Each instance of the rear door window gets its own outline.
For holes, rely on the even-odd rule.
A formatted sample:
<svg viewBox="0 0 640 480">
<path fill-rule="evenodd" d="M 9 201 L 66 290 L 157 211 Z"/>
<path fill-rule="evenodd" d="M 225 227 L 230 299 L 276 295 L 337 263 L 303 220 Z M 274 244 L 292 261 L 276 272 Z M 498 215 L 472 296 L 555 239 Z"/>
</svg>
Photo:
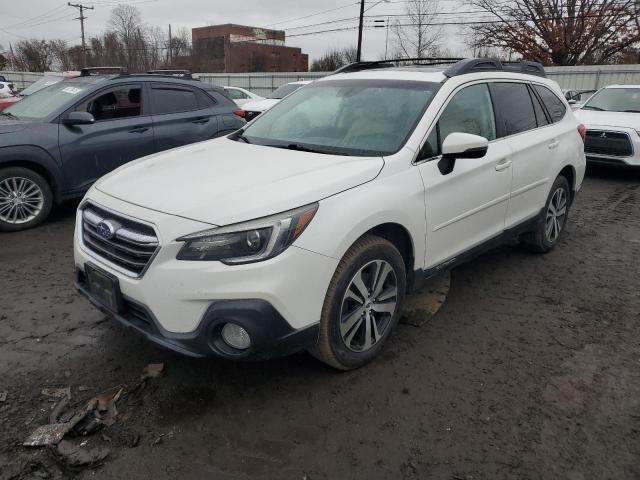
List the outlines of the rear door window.
<svg viewBox="0 0 640 480">
<path fill-rule="evenodd" d="M 512 135 L 530 130 L 537 127 L 536 117 L 533 104 L 527 87 L 524 83 L 506 82 L 491 83 L 491 91 L 493 100 L 496 107 L 496 115 L 499 120 L 499 132 L 500 136 L 505 136 Z"/>
<path fill-rule="evenodd" d="M 539 94 L 549 113 L 553 123 L 560 121 L 564 116 L 566 112 L 566 106 L 551 90 L 546 87 L 539 85 L 535 85 L 534 87 L 537 93 Z"/>
<path fill-rule="evenodd" d="M 187 87 L 168 85 L 153 85 L 151 91 L 151 98 L 152 110 L 155 115 L 183 112 L 198 110 L 199 106 L 196 94 L 193 90 Z"/>
</svg>

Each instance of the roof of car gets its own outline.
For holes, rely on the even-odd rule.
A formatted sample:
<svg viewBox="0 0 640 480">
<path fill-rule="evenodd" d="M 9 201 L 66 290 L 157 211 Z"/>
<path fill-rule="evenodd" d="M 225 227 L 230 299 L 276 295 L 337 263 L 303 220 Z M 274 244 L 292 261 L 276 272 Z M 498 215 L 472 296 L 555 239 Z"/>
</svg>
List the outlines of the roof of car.
<svg viewBox="0 0 640 480">
<path fill-rule="evenodd" d="M 627 84 L 619 85 L 615 84 L 617 85 L 609 85 L 602 88 L 640 88 L 640 85 L 636 84 Z"/>
<path fill-rule="evenodd" d="M 167 83 L 173 83 L 183 85 L 189 85 L 197 87 L 204 90 L 211 90 L 224 93 L 223 88 L 204 82 L 194 79 L 181 78 L 171 75 L 165 75 L 141 73 L 139 74 L 132 74 L 92 75 L 81 76 L 63 79 L 63 82 L 83 83 L 91 85 L 100 84 L 105 82 L 124 83 L 134 80 L 138 81 L 140 80 Z"/>
</svg>

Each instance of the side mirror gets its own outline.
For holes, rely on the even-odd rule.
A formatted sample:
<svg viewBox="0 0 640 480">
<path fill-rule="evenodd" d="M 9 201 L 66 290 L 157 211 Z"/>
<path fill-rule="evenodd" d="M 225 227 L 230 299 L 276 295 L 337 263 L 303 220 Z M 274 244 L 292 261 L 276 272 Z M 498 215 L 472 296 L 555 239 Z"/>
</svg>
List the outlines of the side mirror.
<svg viewBox="0 0 640 480">
<path fill-rule="evenodd" d="M 80 125 L 88 125 L 92 124 L 96 121 L 94 117 L 91 113 L 85 112 L 75 111 L 70 113 L 61 119 L 61 122 L 65 125 L 71 126 Z"/>
<path fill-rule="evenodd" d="M 484 137 L 467 133 L 455 132 L 448 135 L 445 139 L 442 145 L 442 153 L 443 157 L 454 158 L 481 158 L 486 155 L 488 148 L 488 140 Z"/>
<path fill-rule="evenodd" d="M 570 99 L 569 101 L 568 99 L 568 104 L 573 105 L 577 103 L 577 100 L 575 99 Z"/>
</svg>

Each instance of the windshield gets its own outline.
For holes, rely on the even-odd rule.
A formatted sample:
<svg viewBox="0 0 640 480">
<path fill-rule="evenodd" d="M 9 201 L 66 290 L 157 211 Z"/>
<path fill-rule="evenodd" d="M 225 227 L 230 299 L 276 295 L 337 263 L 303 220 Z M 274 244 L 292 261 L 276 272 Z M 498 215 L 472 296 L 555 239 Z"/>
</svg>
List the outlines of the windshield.
<svg viewBox="0 0 640 480">
<path fill-rule="evenodd" d="M 601 90 L 590 98 L 582 108 L 588 110 L 608 111 L 619 112 L 635 112 L 640 113 L 640 88 L 606 88 Z"/>
<path fill-rule="evenodd" d="M 286 84 L 279 87 L 273 92 L 271 94 L 268 98 L 275 99 L 281 99 L 305 85 L 303 84 Z"/>
<path fill-rule="evenodd" d="M 77 99 L 79 95 L 87 89 L 87 85 L 76 83 L 60 82 L 44 88 L 15 103 L 4 110 L 16 117 L 30 119 L 42 119 L 54 113 L 61 107 L 73 100 Z"/>
<path fill-rule="evenodd" d="M 57 83 L 63 80 L 65 78 L 61 76 L 44 76 L 44 77 L 30 85 L 30 86 L 26 88 L 22 91 L 20 93 L 21 96 L 27 96 L 36 92 L 46 87 Z"/>
<path fill-rule="evenodd" d="M 318 82 L 296 92 L 264 113 L 246 126 L 237 139 L 256 144 L 342 155 L 377 156 L 395 153 L 403 146 L 439 87 L 438 83 L 414 81 L 382 80 L 330 80 Z"/>
</svg>

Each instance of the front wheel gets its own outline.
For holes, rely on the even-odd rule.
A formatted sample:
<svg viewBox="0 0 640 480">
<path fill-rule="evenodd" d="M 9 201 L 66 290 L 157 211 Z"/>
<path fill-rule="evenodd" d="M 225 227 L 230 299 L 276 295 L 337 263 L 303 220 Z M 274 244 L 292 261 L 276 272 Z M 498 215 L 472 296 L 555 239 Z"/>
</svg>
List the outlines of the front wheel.
<svg viewBox="0 0 640 480">
<path fill-rule="evenodd" d="M 53 203 L 53 197 L 51 189 L 46 180 L 39 174 L 29 169 L 21 167 L 0 168 L 0 231 L 18 231 L 33 227 L 43 222 L 49 214 Z"/>
<path fill-rule="evenodd" d="M 406 276 L 404 260 L 393 244 L 382 238 L 368 234 L 355 243 L 341 260 L 329 286 L 321 316 L 319 342 L 311 353 L 324 362 L 337 369 L 348 370 L 360 367 L 371 361 L 380 351 L 398 320 L 404 299 L 406 286 Z"/>
<path fill-rule="evenodd" d="M 563 176 L 559 176 L 555 180 L 548 197 L 545 206 L 538 220 L 535 231 L 524 235 L 522 239 L 524 244 L 532 251 L 540 253 L 546 253 L 553 249 L 556 245 L 566 225 L 568 218 L 570 202 L 570 188 L 567 179 Z"/>
</svg>

